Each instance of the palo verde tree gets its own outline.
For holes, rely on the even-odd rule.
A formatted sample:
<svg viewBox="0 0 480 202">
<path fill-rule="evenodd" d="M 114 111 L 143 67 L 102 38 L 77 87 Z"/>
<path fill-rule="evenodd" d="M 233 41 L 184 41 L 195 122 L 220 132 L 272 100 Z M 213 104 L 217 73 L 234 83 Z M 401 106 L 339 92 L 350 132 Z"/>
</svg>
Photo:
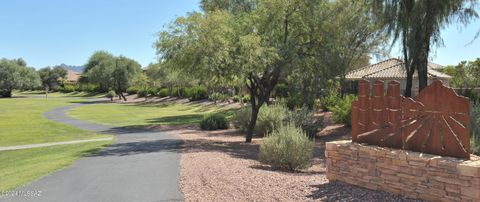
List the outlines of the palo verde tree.
<svg viewBox="0 0 480 202">
<path fill-rule="evenodd" d="M 346 33 L 355 34 L 355 30 L 334 30 L 325 29 L 324 26 L 336 20 L 337 14 L 328 8 L 332 5 L 330 1 L 273 0 L 245 1 L 213 1 L 203 1 L 204 12 L 191 13 L 185 17 L 178 18 L 169 26 L 167 30 L 160 33 L 159 38 L 156 44 L 158 54 L 167 67 L 178 69 L 186 74 L 200 78 L 219 78 L 224 81 L 239 79 L 243 80 L 251 96 L 250 102 L 252 113 L 247 131 L 246 142 L 251 142 L 259 110 L 269 99 L 272 91 L 280 79 L 285 77 L 304 67 L 309 67 L 314 69 L 320 65 L 329 66 L 322 60 L 340 54 L 341 50 L 337 52 L 335 44 L 328 44 L 329 38 Z M 365 38 L 351 43 L 360 46 L 374 34 L 369 34 Z M 245 6 L 244 12 L 233 11 L 238 5 Z"/>
<path fill-rule="evenodd" d="M 40 84 L 40 79 L 37 73 L 34 68 L 27 67 L 26 63 L 22 58 L 10 60 L 4 58 L 0 60 L 0 97 L 11 97 L 14 89 L 22 90 L 29 89 L 37 88 Z"/>
<path fill-rule="evenodd" d="M 53 90 L 57 89 L 60 85 L 62 81 L 62 79 L 65 79 L 67 75 L 67 70 L 60 66 L 56 66 L 52 68 L 50 67 L 46 67 L 39 70 L 38 71 L 43 87 L 48 91 L 49 90 Z"/>
<path fill-rule="evenodd" d="M 393 44 L 399 40 L 401 44 L 407 75 L 407 81 L 405 95 L 410 98 L 414 71 L 417 71 L 419 82 L 419 91 L 428 86 L 428 58 L 432 48 L 435 45 L 442 45 L 443 43 L 440 33 L 443 28 L 455 21 L 467 26 L 471 19 L 479 17 L 474 8 L 477 2 L 470 0 L 451 0 L 447 1 L 425 0 L 393 0 L 389 1 L 377 0 L 371 0 L 370 3 L 372 10 L 385 25 L 386 30 L 393 38 Z"/>
</svg>

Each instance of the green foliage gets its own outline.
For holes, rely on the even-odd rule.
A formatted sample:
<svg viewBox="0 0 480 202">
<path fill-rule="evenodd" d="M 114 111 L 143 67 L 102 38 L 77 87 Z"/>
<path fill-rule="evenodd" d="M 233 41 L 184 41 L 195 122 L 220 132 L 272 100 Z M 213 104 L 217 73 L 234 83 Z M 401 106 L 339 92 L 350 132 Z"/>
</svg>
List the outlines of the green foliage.
<svg viewBox="0 0 480 202">
<path fill-rule="evenodd" d="M 62 86 L 59 90 L 61 91 L 59 92 L 68 93 L 74 92 L 78 90 L 76 85 L 66 84 L 64 84 L 63 87 Z"/>
<path fill-rule="evenodd" d="M 259 157 L 261 162 L 271 165 L 275 169 L 284 169 L 290 171 L 294 171 L 302 168 L 306 168 L 310 163 L 313 153 L 314 142 L 310 140 L 304 132 L 300 129 L 291 124 L 287 125 L 283 125 L 273 132 L 268 134 L 266 138 L 264 138 L 260 146 Z"/>
<path fill-rule="evenodd" d="M 297 127 L 301 128 L 309 137 L 314 138 L 318 131 L 318 129 L 322 127 L 322 120 L 316 118 L 314 115 L 313 111 L 308 109 L 307 107 L 303 107 L 298 109 L 297 109 L 290 112 L 288 117 L 287 118 L 286 122 L 291 123 L 292 123 Z"/>
<path fill-rule="evenodd" d="M 110 90 L 106 95 L 106 97 L 111 99 L 112 101 L 113 99 L 113 98 L 117 96 L 118 95 L 114 92 L 116 91 Z"/>
<path fill-rule="evenodd" d="M 137 96 L 140 97 L 145 97 L 149 96 L 151 91 L 149 90 L 151 89 L 145 88 L 140 88 L 137 92 Z"/>
<path fill-rule="evenodd" d="M 251 114 L 252 112 L 250 107 L 242 107 L 242 108 L 236 111 L 233 118 L 233 123 L 235 127 L 243 131 L 247 131 L 249 122 L 251 117 Z"/>
<path fill-rule="evenodd" d="M 54 68 L 48 67 L 43 68 L 38 71 L 41 80 L 44 87 L 49 89 L 50 90 L 57 90 L 62 82 L 61 80 L 66 78 L 68 72 L 63 67 L 59 66 L 55 66 Z"/>
<path fill-rule="evenodd" d="M 90 57 L 88 63 L 87 61 L 85 72 L 89 82 L 99 85 L 102 90 L 113 89 L 121 96 L 126 99 L 123 94 L 128 88 L 134 84 L 135 80 L 141 73 L 141 65 L 137 62 L 131 59 L 127 58 L 123 56 L 116 57 L 111 54 L 107 52 L 101 51 L 97 51 Z"/>
<path fill-rule="evenodd" d="M 228 129 L 229 127 L 229 123 L 227 119 L 223 114 L 216 113 L 214 114 L 209 114 L 204 116 L 199 125 L 202 130 L 209 130 Z"/>
<path fill-rule="evenodd" d="M 314 115 L 312 111 L 305 107 L 291 111 L 290 111 L 282 105 L 278 104 L 274 105 L 265 106 L 261 107 L 259 112 L 256 126 L 254 131 L 259 135 L 265 135 L 268 133 L 273 131 L 281 125 L 283 124 L 290 123 L 304 130 L 310 137 L 314 137 L 316 133 L 321 126 L 321 121 L 314 117 Z M 251 107 L 244 107 L 238 110 L 237 110 L 233 118 L 234 122 L 233 123 L 235 127 L 243 131 L 246 131 L 251 117 Z"/>
<path fill-rule="evenodd" d="M 11 97 L 13 89 L 23 90 L 26 89 L 32 89 L 40 85 L 40 79 L 36 71 L 32 68 L 27 67 L 25 62 L 21 58 L 19 59 L 10 60 L 4 59 L 0 59 L 0 97 Z"/>
<path fill-rule="evenodd" d="M 262 107 L 258 115 L 257 122 L 255 129 L 256 134 L 264 136 L 265 135 L 271 132 L 275 129 L 281 126 L 283 123 L 287 118 L 289 114 L 288 109 L 287 109 L 281 105 L 276 104 L 274 105 L 270 105 Z"/>
<path fill-rule="evenodd" d="M 187 97 L 192 101 L 202 100 L 203 99 L 207 99 L 208 97 L 207 88 L 204 86 L 193 86 L 195 87 L 187 88 L 186 91 Z"/>
<path fill-rule="evenodd" d="M 288 109 L 293 110 L 293 109 L 302 107 L 303 103 L 303 99 L 301 95 L 296 94 L 291 96 L 290 96 L 285 99 L 285 103 L 288 108 Z"/>
<path fill-rule="evenodd" d="M 331 110 L 333 115 L 332 117 L 335 122 L 338 123 L 344 124 L 348 126 L 351 126 L 351 106 L 352 102 L 356 100 L 356 96 L 352 95 L 345 95 L 344 98 L 338 100 L 338 101 L 335 106 L 331 107 Z"/>
<path fill-rule="evenodd" d="M 79 90 L 77 91 L 88 92 L 105 92 L 99 87 L 100 86 L 95 84 L 89 83 L 79 83 L 81 84 L 76 84 L 78 85 L 77 89 Z"/>
<path fill-rule="evenodd" d="M 161 98 L 169 96 L 170 93 L 168 88 L 162 88 L 157 92 L 159 93 L 157 93 L 160 98 L 161 96 Z"/>
<path fill-rule="evenodd" d="M 243 98 L 239 95 L 236 95 L 232 97 L 232 101 L 236 103 L 241 101 L 242 99 Z"/>
<path fill-rule="evenodd" d="M 480 155 L 480 102 L 473 102 L 472 104 L 471 102 L 470 120 L 471 124 L 470 125 L 471 149 L 473 154 Z"/>
<path fill-rule="evenodd" d="M 251 99 L 250 95 L 244 95 L 242 98 L 242 102 L 245 103 L 249 103 Z"/>
<path fill-rule="evenodd" d="M 337 103 L 341 101 L 341 98 L 339 92 L 340 88 L 340 84 L 337 81 L 329 80 L 327 86 L 327 95 L 321 99 L 321 103 L 324 110 L 326 111 L 330 111 L 334 108 Z"/>
<path fill-rule="evenodd" d="M 128 93 L 130 95 L 137 94 L 141 87 L 137 86 L 130 86 L 130 87 L 126 89 L 126 93 Z"/>
<path fill-rule="evenodd" d="M 209 100 L 214 101 L 218 101 L 223 102 L 228 101 L 229 96 L 225 94 L 217 92 L 210 94 L 208 97 Z"/>
<path fill-rule="evenodd" d="M 287 84 L 283 83 L 280 83 L 276 85 L 273 93 L 273 97 L 284 98 L 288 97 L 289 93 L 289 86 L 288 88 Z"/>
</svg>

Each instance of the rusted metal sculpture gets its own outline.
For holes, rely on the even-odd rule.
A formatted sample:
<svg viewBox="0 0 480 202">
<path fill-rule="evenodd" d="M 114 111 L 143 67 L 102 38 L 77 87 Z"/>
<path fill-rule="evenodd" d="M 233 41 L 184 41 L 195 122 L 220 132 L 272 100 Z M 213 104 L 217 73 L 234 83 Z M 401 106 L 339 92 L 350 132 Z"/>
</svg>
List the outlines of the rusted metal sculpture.
<svg viewBox="0 0 480 202">
<path fill-rule="evenodd" d="M 469 102 L 468 98 L 457 95 L 454 90 L 443 85 L 441 81 L 437 80 L 420 92 L 414 99 L 410 98 L 406 98 L 400 95 L 400 83 L 396 81 L 389 82 L 386 95 L 384 93 L 384 82 L 376 80 L 373 84 L 373 91 L 370 96 L 370 82 L 366 80 L 360 80 L 359 85 L 358 100 L 352 103 L 352 142 L 365 143 L 386 147 L 396 148 L 432 154 L 470 159 L 470 140 L 469 135 L 470 127 Z"/>
</svg>

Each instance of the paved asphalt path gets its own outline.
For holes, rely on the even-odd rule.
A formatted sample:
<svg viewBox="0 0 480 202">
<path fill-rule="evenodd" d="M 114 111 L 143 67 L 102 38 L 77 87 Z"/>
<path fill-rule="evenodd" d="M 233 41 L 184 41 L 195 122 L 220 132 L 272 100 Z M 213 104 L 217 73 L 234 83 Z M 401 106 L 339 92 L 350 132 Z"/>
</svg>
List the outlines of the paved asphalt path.
<svg viewBox="0 0 480 202">
<path fill-rule="evenodd" d="M 70 166 L 58 171 L 15 191 L 20 195 L 28 195 L 28 191 L 41 194 L 37 197 L 16 196 L 12 197 L 2 197 L 0 201 L 21 201 L 70 202 L 78 201 L 85 202 L 103 201 L 107 202 L 138 201 L 146 202 L 157 201 L 182 201 L 183 197 L 179 189 L 179 175 L 180 169 L 179 165 L 180 149 L 182 141 L 163 132 L 156 132 L 127 128 L 118 128 L 81 121 L 67 116 L 66 112 L 70 109 L 95 102 L 86 102 L 55 109 L 44 114 L 48 119 L 87 130 L 116 135 L 116 142 L 103 150 L 93 155 L 79 159 Z"/>
</svg>

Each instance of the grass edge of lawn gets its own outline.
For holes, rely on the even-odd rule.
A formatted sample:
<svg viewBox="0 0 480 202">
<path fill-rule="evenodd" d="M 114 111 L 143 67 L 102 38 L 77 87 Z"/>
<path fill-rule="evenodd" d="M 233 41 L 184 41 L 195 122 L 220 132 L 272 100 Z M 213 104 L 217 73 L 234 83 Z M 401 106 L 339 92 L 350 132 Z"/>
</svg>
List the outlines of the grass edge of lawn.
<svg viewBox="0 0 480 202">
<path fill-rule="evenodd" d="M 19 159 L 26 164 L 18 166 L 18 165 L 0 167 L 0 178 L 7 178 L 11 177 L 13 179 L 0 180 L 0 189 L 0 193 L 17 189 L 25 186 L 50 174 L 61 170 L 73 164 L 78 159 L 97 153 L 115 141 L 114 137 L 111 141 L 103 141 L 82 143 L 67 145 L 61 145 L 44 147 L 0 152 L 0 159 L 10 159 L 10 161 L 15 161 L 15 155 L 19 156 L 26 155 L 29 153 L 36 153 L 41 156 L 37 156 L 33 155 L 28 158 Z M 63 151 L 52 155 L 54 158 L 48 158 L 48 153 L 44 154 L 45 150 L 56 151 Z M 41 160 L 44 162 L 39 165 L 30 163 L 36 160 Z M 1 182 L 5 180 L 5 184 L 1 184 Z M 8 175 L 9 172 L 15 174 Z M 7 153 L 6 156 L 1 156 Z M 27 169 L 29 168 L 35 168 L 33 169 Z M 4 176 L 5 173 L 8 174 Z"/>
</svg>

